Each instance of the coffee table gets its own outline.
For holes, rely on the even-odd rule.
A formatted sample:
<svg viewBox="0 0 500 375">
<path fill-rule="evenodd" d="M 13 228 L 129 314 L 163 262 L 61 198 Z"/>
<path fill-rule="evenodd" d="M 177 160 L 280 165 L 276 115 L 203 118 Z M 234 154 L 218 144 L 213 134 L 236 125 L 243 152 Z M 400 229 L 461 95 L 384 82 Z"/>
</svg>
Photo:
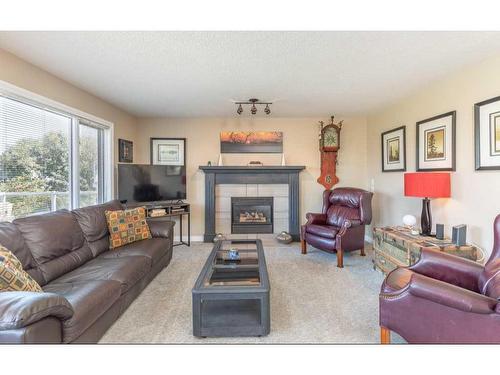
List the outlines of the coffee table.
<svg viewBox="0 0 500 375">
<path fill-rule="evenodd" d="M 193 324 L 193 336 L 206 337 L 261 336 L 270 333 L 270 307 L 269 296 L 270 288 L 263 248 L 261 240 L 225 240 L 216 242 L 192 290 Z M 240 260 L 231 260 L 229 256 L 229 249 L 234 249 L 238 251 Z"/>
</svg>

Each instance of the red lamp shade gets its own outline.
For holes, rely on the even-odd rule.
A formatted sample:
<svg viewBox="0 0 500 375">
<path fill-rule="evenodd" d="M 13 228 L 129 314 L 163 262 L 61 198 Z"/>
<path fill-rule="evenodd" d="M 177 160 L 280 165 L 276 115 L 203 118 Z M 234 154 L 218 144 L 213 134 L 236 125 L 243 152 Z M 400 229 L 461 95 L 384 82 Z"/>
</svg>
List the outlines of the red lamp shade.
<svg viewBox="0 0 500 375">
<path fill-rule="evenodd" d="M 445 198 L 450 197 L 450 173 L 405 173 L 404 178 L 404 184 L 405 196 L 428 198 Z"/>
</svg>

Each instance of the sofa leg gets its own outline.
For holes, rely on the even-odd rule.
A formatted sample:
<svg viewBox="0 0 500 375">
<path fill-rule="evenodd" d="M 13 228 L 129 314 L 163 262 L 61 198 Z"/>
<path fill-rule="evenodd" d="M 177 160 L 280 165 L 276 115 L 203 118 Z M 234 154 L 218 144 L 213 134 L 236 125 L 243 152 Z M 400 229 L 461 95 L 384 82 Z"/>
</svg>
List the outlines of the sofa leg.
<svg viewBox="0 0 500 375">
<path fill-rule="evenodd" d="M 307 245 L 305 240 L 301 240 L 301 253 L 303 254 L 307 254 Z"/>
<path fill-rule="evenodd" d="M 364 246 L 362 249 L 361 247 L 361 256 L 366 256 L 365 250 Z"/>
<path fill-rule="evenodd" d="M 390 335 L 390 330 L 387 328 L 381 326 L 380 329 L 380 343 L 383 344 L 390 344 L 391 340 Z"/>
<path fill-rule="evenodd" d="M 343 253 L 344 253 L 342 249 L 337 249 L 337 267 L 339 268 L 343 268 Z"/>
</svg>

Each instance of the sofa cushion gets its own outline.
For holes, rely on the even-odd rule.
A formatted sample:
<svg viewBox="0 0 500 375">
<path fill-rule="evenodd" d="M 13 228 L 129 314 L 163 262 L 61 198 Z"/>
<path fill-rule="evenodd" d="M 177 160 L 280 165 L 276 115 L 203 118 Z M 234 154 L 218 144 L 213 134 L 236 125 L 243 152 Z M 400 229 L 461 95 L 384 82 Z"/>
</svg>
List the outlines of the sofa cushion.
<svg viewBox="0 0 500 375">
<path fill-rule="evenodd" d="M 44 291 L 54 293 L 63 296 L 73 306 L 74 313 L 71 318 L 63 321 L 63 342 L 70 342 L 76 339 L 114 304 L 120 298 L 121 290 L 121 285 L 119 282 L 110 280 L 85 280 L 85 281 L 61 283 L 57 282 L 50 283 L 44 287 Z"/>
<path fill-rule="evenodd" d="M 24 271 L 21 263 L 12 252 L 11 252 L 0 244 L 0 292 L 9 291 L 23 291 L 42 292 L 40 285 L 27 273 Z"/>
<path fill-rule="evenodd" d="M 46 282 L 48 282 L 74 269 L 83 264 L 92 258 L 92 253 L 88 245 L 84 240 L 84 236 L 81 229 L 72 213 L 66 210 L 60 210 L 48 214 L 33 216 L 17 219 L 13 221 L 23 236 L 24 240 L 32 255 Z"/>
<path fill-rule="evenodd" d="M 153 238 L 146 241 L 140 241 L 125 245 L 117 250 L 110 250 L 101 254 L 98 258 L 117 258 L 133 256 L 147 256 L 152 262 L 154 264 L 169 252 L 171 252 L 170 240 L 165 238 Z"/>
<path fill-rule="evenodd" d="M 24 270 L 40 285 L 44 285 L 45 281 L 32 255 L 23 238 L 21 233 L 13 223 L 5 222 L 0 222 L 0 244 L 11 251 L 21 263 Z"/>
<path fill-rule="evenodd" d="M 323 237 L 332 239 L 336 239 L 335 238 L 338 232 L 338 228 L 331 226 L 319 225 L 315 224 L 311 224 L 306 226 L 306 232 L 309 233 Z"/>
<path fill-rule="evenodd" d="M 146 212 L 144 207 L 138 207 L 133 209 L 110 211 L 105 211 L 108 227 L 110 234 L 110 250 L 133 242 L 152 238 L 146 219 Z"/>
<path fill-rule="evenodd" d="M 151 268 L 151 259 L 145 256 L 130 256 L 121 258 L 103 258 L 99 257 L 92 260 L 80 267 L 62 276 L 53 282 L 60 283 L 68 283 L 98 280 L 112 280 L 121 283 L 121 293 L 123 294 L 138 282 Z"/>
<path fill-rule="evenodd" d="M 121 204 L 118 200 L 112 200 L 112 201 L 99 205 L 90 206 L 74 210 L 73 214 L 82 230 L 92 252 L 94 257 L 109 249 L 109 232 L 105 214 L 105 210 L 120 210 L 123 208 Z"/>
</svg>

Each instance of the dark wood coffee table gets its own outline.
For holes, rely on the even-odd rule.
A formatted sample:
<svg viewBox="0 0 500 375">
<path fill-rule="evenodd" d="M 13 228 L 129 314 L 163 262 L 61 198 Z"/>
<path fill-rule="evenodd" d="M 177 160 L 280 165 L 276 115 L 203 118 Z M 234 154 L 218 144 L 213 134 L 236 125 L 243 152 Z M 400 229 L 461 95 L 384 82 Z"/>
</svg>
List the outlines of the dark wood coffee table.
<svg viewBox="0 0 500 375">
<path fill-rule="evenodd" d="M 262 336 L 270 333 L 270 305 L 269 294 L 270 288 L 263 248 L 261 240 L 226 240 L 216 242 L 192 290 L 193 318 L 193 335 L 200 337 Z M 240 260 L 230 260 L 228 254 L 230 249 L 238 249 Z"/>
</svg>

